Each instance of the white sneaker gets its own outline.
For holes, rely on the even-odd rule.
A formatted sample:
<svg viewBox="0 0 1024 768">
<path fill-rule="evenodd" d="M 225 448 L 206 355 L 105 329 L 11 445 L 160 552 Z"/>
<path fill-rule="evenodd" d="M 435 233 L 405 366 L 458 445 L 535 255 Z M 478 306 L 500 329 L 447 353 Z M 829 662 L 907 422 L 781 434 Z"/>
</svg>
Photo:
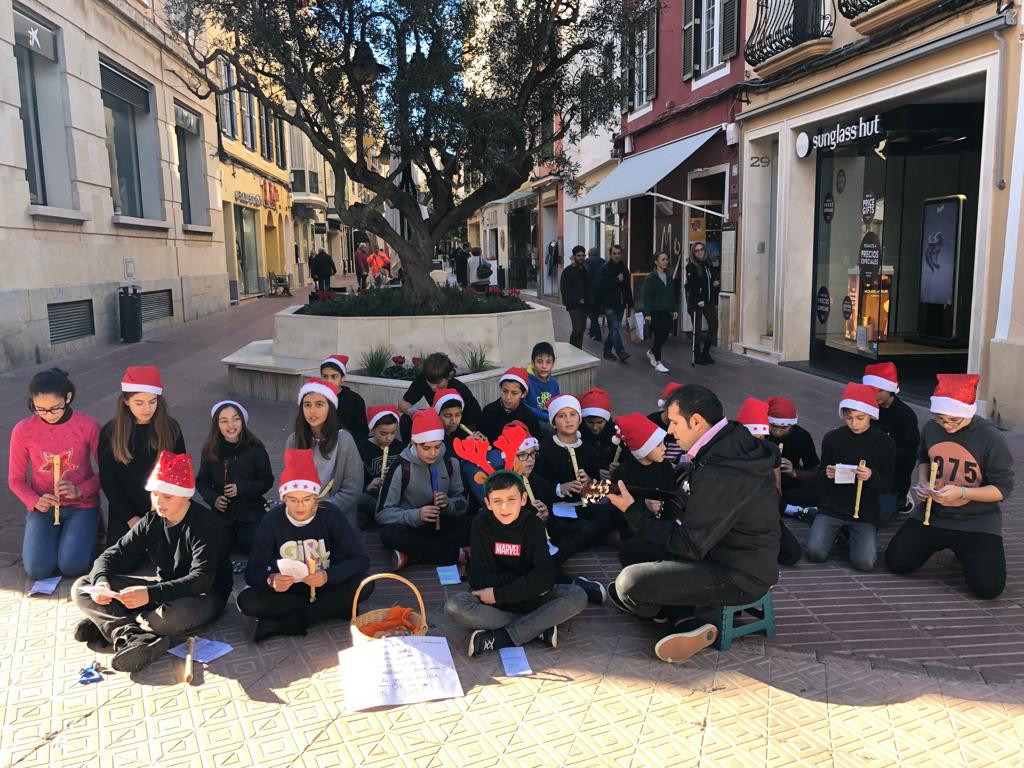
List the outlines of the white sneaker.
<svg viewBox="0 0 1024 768">
<path fill-rule="evenodd" d="M 651 351 L 647 351 L 646 356 L 652 366 L 653 367 L 657 365 L 657 361 Z"/>
<path fill-rule="evenodd" d="M 655 370 L 659 372 L 664 373 L 669 372 L 669 369 L 660 362 L 655 365 Z"/>
</svg>

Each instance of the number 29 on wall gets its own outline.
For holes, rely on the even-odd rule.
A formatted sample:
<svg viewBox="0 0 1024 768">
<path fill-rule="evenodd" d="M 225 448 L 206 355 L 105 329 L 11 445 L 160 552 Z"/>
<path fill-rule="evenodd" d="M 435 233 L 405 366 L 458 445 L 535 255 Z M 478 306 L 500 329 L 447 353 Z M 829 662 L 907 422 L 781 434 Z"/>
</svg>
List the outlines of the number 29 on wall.
<svg viewBox="0 0 1024 768">
<path fill-rule="evenodd" d="M 771 156 L 752 156 L 749 164 L 751 168 L 763 168 L 770 167 L 771 161 Z"/>
</svg>

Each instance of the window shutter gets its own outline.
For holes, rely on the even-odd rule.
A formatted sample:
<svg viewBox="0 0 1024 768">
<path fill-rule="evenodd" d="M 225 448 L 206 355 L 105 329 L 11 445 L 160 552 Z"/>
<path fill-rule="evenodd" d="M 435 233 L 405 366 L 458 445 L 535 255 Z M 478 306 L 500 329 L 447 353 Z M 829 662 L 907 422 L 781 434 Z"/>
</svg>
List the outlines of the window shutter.
<svg viewBox="0 0 1024 768">
<path fill-rule="evenodd" d="M 621 58 L 622 73 L 624 92 L 622 100 L 622 112 L 631 112 L 634 107 L 634 92 L 633 69 L 632 65 L 635 40 L 635 28 L 631 28 L 622 43 Z"/>
<path fill-rule="evenodd" d="M 657 7 L 648 12 L 646 23 L 646 39 L 647 47 L 645 55 L 645 95 L 648 102 L 654 101 L 657 95 L 657 37 L 659 8 Z"/>
<path fill-rule="evenodd" d="M 683 0 L 683 17 L 682 42 L 682 77 L 684 81 L 694 77 L 695 38 L 695 0 Z"/>
<path fill-rule="evenodd" d="M 719 53 L 719 61 L 724 62 L 737 55 L 738 49 L 739 0 L 721 0 L 720 32 Z"/>
</svg>

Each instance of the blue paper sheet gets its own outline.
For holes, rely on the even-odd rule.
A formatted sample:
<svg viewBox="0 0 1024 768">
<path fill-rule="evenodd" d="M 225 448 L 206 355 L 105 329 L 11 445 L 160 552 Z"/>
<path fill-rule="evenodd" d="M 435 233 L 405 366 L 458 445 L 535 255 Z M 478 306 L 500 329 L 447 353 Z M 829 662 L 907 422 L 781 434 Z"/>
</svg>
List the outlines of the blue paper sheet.
<svg viewBox="0 0 1024 768">
<path fill-rule="evenodd" d="M 506 647 L 499 650 L 500 655 L 506 676 L 519 676 L 532 675 L 533 671 L 530 667 L 525 651 L 522 647 Z"/>
<path fill-rule="evenodd" d="M 438 567 L 436 569 L 441 585 L 457 585 L 461 583 L 461 578 L 459 574 L 457 565 L 451 565 Z"/>
<path fill-rule="evenodd" d="M 28 597 L 34 594 L 51 595 L 56 590 L 61 580 L 60 575 L 35 581 L 27 592 Z"/>
</svg>

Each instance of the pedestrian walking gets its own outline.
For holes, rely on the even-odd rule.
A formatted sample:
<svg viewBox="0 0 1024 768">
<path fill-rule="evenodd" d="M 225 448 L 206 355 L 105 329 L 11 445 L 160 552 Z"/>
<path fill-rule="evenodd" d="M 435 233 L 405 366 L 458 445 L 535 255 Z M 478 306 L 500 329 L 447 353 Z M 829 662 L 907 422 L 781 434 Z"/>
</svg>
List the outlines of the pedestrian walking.
<svg viewBox="0 0 1024 768">
<path fill-rule="evenodd" d="M 709 353 L 710 346 L 716 342 L 718 326 L 717 308 L 719 299 L 720 281 L 718 270 L 707 258 L 704 244 L 699 242 L 693 245 L 691 260 L 686 265 L 685 284 L 687 311 L 692 317 L 693 327 L 692 364 L 704 365 L 716 363 Z M 707 321 L 707 335 L 703 337 L 702 319 Z"/>
<path fill-rule="evenodd" d="M 669 333 L 672 321 L 678 320 L 677 299 L 672 279 L 669 273 L 669 255 L 661 251 L 655 258 L 655 269 L 649 273 L 644 283 L 643 308 L 646 322 L 651 328 L 653 339 L 652 347 L 647 353 L 648 360 L 655 370 L 663 373 L 669 370 L 662 362 L 662 349 Z"/>
<path fill-rule="evenodd" d="M 593 301 L 593 294 L 585 264 L 586 250 L 581 244 L 573 247 L 571 263 L 563 269 L 560 281 L 560 291 L 563 304 L 569 313 L 572 325 L 570 342 L 573 346 L 582 349 L 582 340 L 585 328 L 588 308 Z"/>
</svg>

